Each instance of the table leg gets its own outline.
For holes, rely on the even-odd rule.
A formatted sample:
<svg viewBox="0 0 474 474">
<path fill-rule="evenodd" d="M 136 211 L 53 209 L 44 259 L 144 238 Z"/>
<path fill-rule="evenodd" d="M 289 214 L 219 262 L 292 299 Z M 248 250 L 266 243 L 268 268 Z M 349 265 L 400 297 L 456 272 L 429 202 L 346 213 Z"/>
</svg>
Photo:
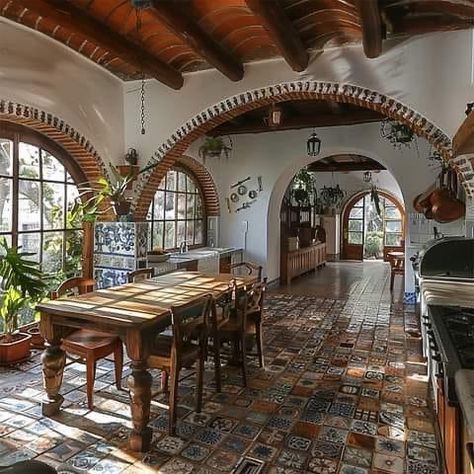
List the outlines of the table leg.
<svg viewBox="0 0 474 474">
<path fill-rule="evenodd" d="M 152 378 L 147 368 L 145 361 L 131 360 L 132 372 L 128 379 L 128 385 L 130 390 L 131 408 L 133 428 L 129 440 L 130 448 L 134 451 L 139 451 L 143 452 L 149 450 L 152 436 L 152 429 L 147 426 L 150 418 L 151 392 Z"/>
<path fill-rule="evenodd" d="M 42 364 L 43 380 L 46 396 L 42 401 L 42 414 L 45 416 L 52 416 L 58 413 L 61 405 L 64 399 L 59 393 L 62 382 L 64 365 L 65 365 L 65 353 L 60 347 L 58 342 L 48 342 L 41 358 Z"/>
</svg>

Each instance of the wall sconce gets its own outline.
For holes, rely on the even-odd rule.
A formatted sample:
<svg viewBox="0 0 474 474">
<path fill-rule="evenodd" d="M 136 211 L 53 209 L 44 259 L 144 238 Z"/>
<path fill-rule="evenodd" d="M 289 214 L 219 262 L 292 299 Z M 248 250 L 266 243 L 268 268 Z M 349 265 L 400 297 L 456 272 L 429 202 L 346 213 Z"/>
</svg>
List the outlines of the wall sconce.
<svg viewBox="0 0 474 474">
<path fill-rule="evenodd" d="M 307 147 L 307 154 L 310 156 L 317 156 L 320 152 L 321 144 L 321 140 L 320 140 L 315 132 L 313 132 L 308 139 L 306 143 Z"/>
<path fill-rule="evenodd" d="M 365 171 L 363 175 L 363 181 L 366 183 L 371 183 L 372 181 L 372 173 L 369 171 Z"/>
<path fill-rule="evenodd" d="M 276 127 L 280 125 L 282 120 L 283 112 L 282 107 L 276 104 L 272 104 L 269 110 L 268 115 L 265 119 L 265 123 L 270 127 Z"/>
<path fill-rule="evenodd" d="M 138 154 L 136 149 L 134 148 L 129 148 L 125 156 L 125 161 L 131 165 L 137 165 L 138 161 Z"/>
</svg>

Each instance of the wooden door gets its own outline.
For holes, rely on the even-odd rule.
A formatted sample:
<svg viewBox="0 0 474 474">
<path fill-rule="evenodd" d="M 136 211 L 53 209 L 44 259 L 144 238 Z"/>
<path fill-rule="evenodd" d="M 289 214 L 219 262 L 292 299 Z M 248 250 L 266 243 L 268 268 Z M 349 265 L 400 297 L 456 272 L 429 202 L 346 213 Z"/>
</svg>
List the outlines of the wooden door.
<svg viewBox="0 0 474 474">
<path fill-rule="evenodd" d="M 353 203 L 349 203 L 344 210 L 343 219 L 343 247 L 342 254 L 344 259 L 357 260 L 363 260 L 364 246 L 365 211 L 364 213 L 365 196 L 361 197 L 360 196 L 355 199 Z"/>
</svg>

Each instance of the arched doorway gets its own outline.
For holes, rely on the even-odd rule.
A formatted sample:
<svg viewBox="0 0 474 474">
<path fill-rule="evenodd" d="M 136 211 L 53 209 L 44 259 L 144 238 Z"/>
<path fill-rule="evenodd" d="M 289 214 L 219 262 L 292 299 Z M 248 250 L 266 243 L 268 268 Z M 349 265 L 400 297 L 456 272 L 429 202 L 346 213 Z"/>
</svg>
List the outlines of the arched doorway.
<svg viewBox="0 0 474 474">
<path fill-rule="evenodd" d="M 377 190 L 379 201 L 379 213 L 375 203 L 371 196 L 371 192 L 367 190 L 359 193 L 350 198 L 346 205 L 342 214 L 342 258 L 350 260 L 387 260 L 387 253 L 391 251 L 403 251 L 405 232 L 405 212 L 403 206 L 396 197 L 386 192 Z"/>
</svg>

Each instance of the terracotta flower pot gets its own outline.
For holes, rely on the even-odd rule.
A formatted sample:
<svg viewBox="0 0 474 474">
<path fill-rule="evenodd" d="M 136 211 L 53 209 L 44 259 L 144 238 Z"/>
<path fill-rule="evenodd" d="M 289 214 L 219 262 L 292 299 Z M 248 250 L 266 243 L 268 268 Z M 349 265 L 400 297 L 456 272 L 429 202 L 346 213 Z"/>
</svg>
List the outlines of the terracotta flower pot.
<svg viewBox="0 0 474 474">
<path fill-rule="evenodd" d="M 42 349 L 44 348 L 44 339 L 41 335 L 38 323 L 34 323 L 29 326 L 25 328 L 24 332 L 30 335 L 31 337 L 30 344 L 31 348 Z"/>
<path fill-rule="evenodd" d="M 30 354 L 30 347 L 31 335 L 24 333 L 18 333 L 13 336 L 13 340 L 10 342 L 5 342 L 5 340 L 0 337 L 0 365 L 6 365 L 15 363 L 24 360 L 28 358 Z"/>
<path fill-rule="evenodd" d="M 131 204 L 129 201 L 116 201 L 118 202 L 113 202 L 113 206 L 116 214 L 118 216 L 124 216 L 128 214 L 130 212 Z"/>
</svg>

